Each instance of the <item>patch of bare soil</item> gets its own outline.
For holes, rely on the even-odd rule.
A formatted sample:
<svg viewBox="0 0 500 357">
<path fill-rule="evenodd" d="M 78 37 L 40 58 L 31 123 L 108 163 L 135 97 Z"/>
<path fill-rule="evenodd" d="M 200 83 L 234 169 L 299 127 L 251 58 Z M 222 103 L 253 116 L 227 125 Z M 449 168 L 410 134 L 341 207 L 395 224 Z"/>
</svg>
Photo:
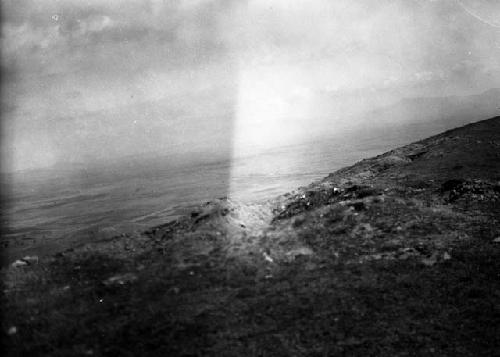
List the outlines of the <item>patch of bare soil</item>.
<svg viewBox="0 0 500 357">
<path fill-rule="evenodd" d="M 261 204 L 243 205 L 223 199 L 202 205 L 187 216 L 135 236 L 124 235 L 74 248 L 45 259 L 26 259 L 3 271 L 3 340 L 8 355 L 93 356 L 311 356 L 351 355 L 408 356 L 493 356 L 500 350 L 500 183 L 500 121 L 498 117 L 450 131 L 344 168 L 309 186 Z"/>
</svg>

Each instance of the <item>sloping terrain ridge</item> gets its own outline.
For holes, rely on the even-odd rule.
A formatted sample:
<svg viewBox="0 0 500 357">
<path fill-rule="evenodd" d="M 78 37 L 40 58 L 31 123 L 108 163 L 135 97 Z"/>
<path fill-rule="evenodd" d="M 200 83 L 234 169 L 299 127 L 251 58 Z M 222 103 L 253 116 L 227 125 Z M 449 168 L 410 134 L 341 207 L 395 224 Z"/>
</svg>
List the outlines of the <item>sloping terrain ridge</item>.
<svg viewBox="0 0 500 357">
<path fill-rule="evenodd" d="M 493 356 L 500 348 L 500 116 L 455 129 L 360 162 L 331 174 L 322 180 L 280 197 L 254 205 L 241 205 L 224 198 L 201 205 L 188 216 L 133 236 L 124 235 L 76 247 L 43 259 L 28 259 L 3 270 L 3 339 L 9 355 L 92 356 L 369 356 Z"/>
</svg>

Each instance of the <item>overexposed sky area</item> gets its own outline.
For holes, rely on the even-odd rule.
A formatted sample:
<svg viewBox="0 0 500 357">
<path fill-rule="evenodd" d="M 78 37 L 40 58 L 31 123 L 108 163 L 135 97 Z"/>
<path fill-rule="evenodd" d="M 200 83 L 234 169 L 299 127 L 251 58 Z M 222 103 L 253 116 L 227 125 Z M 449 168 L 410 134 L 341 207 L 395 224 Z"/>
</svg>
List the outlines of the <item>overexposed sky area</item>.
<svg viewBox="0 0 500 357">
<path fill-rule="evenodd" d="M 500 85 L 500 2 L 496 0 L 268 0 L 228 1 L 221 0 L 147 1 L 105 0 L 69 1 L 2 0 L 1 45 L 2 94 L 1 101 L 3 171 L 48 167 L 57 164 L 113 160 L 130 155 L 171 155 L 200 152 L 223 156 L 251 153 L 253 149 L 284 145 L 335 130 L 347 118 L 395 102 L 404 97 L 463 95 L 481 92 Z"/>
</svg>

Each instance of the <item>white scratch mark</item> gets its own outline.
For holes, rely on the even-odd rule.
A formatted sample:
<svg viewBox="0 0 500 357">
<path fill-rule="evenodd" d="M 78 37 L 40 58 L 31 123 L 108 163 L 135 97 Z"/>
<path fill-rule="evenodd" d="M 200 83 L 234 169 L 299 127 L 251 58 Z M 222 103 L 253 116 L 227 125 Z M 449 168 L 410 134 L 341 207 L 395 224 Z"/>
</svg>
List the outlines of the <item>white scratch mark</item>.
<svg viewBox="0 0 500 357">
<path fill-rule="evenodd" d="M 489 21 L 474 13 L 465 6 L 460 0 L 456 0 L 457 4 L 465 11 L 470 15 L 472 16 L 483 23 L 496 28 L 500 28 L 500 25 L 498 24 L 493 23 Z"/>
</svg>

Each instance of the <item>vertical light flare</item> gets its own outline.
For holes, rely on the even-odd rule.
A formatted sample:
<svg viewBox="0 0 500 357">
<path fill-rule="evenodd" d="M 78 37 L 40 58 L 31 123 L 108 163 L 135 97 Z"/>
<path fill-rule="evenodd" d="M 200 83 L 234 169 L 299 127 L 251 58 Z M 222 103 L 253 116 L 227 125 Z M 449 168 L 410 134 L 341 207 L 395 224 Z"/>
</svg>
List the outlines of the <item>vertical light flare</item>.
<svg viewBox="0 0 500 357">
<path fill-rule="evenodd" d="M 240 64 L 238 90 L 233 138 L 233 163 L 231 169 L 231 177 L 230 198 L 242 198 L 245 194 L 237 183 L 247 176 L 254 176 L 264 178 L 289 172 L 295 161 L 293 155 L 272 156 L 273 150 L 290 146 L 299 143 L 307 133 L 307 120 L 309 113 L 308 89 L 303 87 L 301 79 L 302 73 L 295 68 L 288 65 L 281 66 L 274 65 L 247 66 Z M 258 154 L 261 158 L 255 159 Z"/>
</svg>

